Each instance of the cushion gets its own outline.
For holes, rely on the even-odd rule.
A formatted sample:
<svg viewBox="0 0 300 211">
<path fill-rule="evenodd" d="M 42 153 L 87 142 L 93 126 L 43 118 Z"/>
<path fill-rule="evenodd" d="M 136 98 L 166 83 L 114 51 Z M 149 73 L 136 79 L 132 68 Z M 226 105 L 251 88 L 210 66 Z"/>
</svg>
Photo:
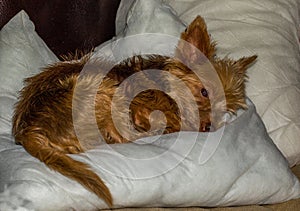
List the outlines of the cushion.
<svg viewBox="0 0 300 211">
<path fill-rule="evenodd" d="M 178 14 L 181 19 L 189 24 L 197 15 L 203 16 L 207 23 L 209 32 L 214 40 L 217 41 L 217 54 L 220 56 L 229 56 L 235 58 L 242 56 L 257 54 L 258 58 L 256 63 L 252 68 L 248 70 L 249 80 L 247 87 L 247 94 L 257 107 L 258 112 L 266 126 L 268 132 L 274 142 L 289 161 L 290 167 L 300 163 L 300 143 L 299 139 L 300 127 L 300 62 L 298 30 L 300 21 L 299 14 L 300 3 L 296 0 L 267 0 L 263 1 L 255 0 L 247 1 L 231 0 L 225 1 L 203 0 L 164 0 L 169 3 Z"/>
<path fill-rule="evenodd" d="M 1 71 L 0 84 L 0 100 L 1 104 L 0 121 L 0 134 L 6 133 L 11 134 L 11 118 L 14 104 L 16 103 L 18 92 L 23 86 L 23 82 L 24 78 L 32 76 L 40 71 L 41 68 L 58 60 L 54 54 L 49 49 L 43 41 L 37 34 L 34 26 L 24 11 L 20 11 L 1 31 L 0 40 L 0 67 Z"/>
<path fill-rule="evenodd" d="M 182 132 L 166 135 L 145 138 L 129 144 L 103 145 L 80 155 L 71 155 L 73 158 L 90 164 L 109 187 L 114 197 L 115 207 L 146 207 L 222 206 L 252 204 L 263 204 L 276 203 L 300 197 L 300 185 L 298 180 L 291 172 L 285 159 L 269 137 L 252 101 L 248 100 L 249 109 L 245 111 L 239 111 L 237 117 L 229 124 L 215 132 L 210 133 Z M 9 131 L 11 126 L 11 112 L 7 114 L 1 110 L 1 121 L 6 118 L 1 126 L 0 165 L 0 210 L 28 209 L 35 210 L 94 210 L 98 208 L 106 208 L 104 202 L 75 182 L 49 169 L 45 165 L 29 155 L 22 147 L 15 145 Z M 14 70 L 10 67 L 16 63 L 20 71 L 16 74 L 5 76 L 7 80 L 14 78 L 18 80 L 15 84 L 9 83 L 0 90 L 2 95 L 7 95 L 9 89 L 15 97 L 22 86 L 21 79 L 37 72 L 41 65 L 58 60 L 40 39 L 36 38 L 40 45 L 33 45 L 25 40 L 36 35 L 34 29 L 26 14 L 22 11 L 0 31 L 1 44 L 15 48 L 16 52 L 23 52 L 17 60 L 13 50 L 4 52 L 1 45 L 0 54 L 7 58 L 14 57 L 6 63 L 0 63 L 1 76 L 5 73 Z M 12 111 L 15 99 L 5 98 L 0 104 Z M 21 71 L 31 59 L 36 60 L 31 65 L 27 72 Z M 173 10 L 159 10 L 164 15 L 174 16 Z M 157 6 L 166 7 L 162 2 L 153 0 Z M 15 41 L 19 37 L 24 37 L 25 41 L 19 43 Z M 16 39 L 7 39 L 14 35 Z M 143 10 L 147 8 L 138 7 Z M 154 45 L 161 43 L 150 43 Z"/>
<path fill-rule="evenodd" d="M 104 53 L 106 56 L 113 55 L 113 61 L 121 61 L 134 54 L 154 54 L 169 55 L 173 53 L 175 47 L 178 42 L 179 34 L 185 29 L 185 25 L 178 17 L 171 7 L 165 4 L 163 4 L 161 0 L 149 1 L 143 1 L 128 0 L 120 2 L 120 6 L 117 14 L 116 25 L 117 36 L 111 40 L 95 48 L 94 57 L 101 57 Z M 157 44 L 155 45 L 146 45 L 151 41 Z M 97 52 L 99 48 L 102 52 Z"/>
</svg>

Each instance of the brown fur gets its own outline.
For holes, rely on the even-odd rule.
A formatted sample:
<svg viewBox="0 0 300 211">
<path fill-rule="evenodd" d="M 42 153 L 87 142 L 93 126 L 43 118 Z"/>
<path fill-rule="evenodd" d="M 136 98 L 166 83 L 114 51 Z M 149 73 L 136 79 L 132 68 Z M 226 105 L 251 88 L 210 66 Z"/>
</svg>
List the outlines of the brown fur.
<svg viewBox="0 0 300 211">
<path fill-rule="evenodd" d="M 200 131 L 208 131 L 223 124 L 221 116 L 226 112 L 234 113 L 241 108 L 246 108 L 245 97 L 245 88 L 246 68 L 255 60 L 256 56 L 240 59 L 236 61 L 227 58 L 221 59 L 215 57 L 215 43 L 210 40 L 204 20 L 198 16 L 181 35 L 182 40 L 189 42 L 202 51 L 216 71 L 221 87 L 216 86 L 214 81 L 199 78 L 191 69 L 186 66 L 186 62 L 202 76 L 212 74 L 207 69 L 207 61 L 197 54 L 195 49 L 190 49 L 186 42 L 179 42 L 174 58 L 155 55 L 133 57 L 116 66 L 105 76 L 97 90 L 95 101 L 90 97 L 93 93 L 90 88 L 100 82 L 103 76 L 99 66 L 107 61 L 89 61 L 88 55 L 79 60 L 59 62 L 46 68 L 40 73 L 26 80 L 26 85 L 21 92 L 19 101 L 16 106 L 13 121 L 13 133 L 15 137 L 16 143 L 22 144 L 29 153 L 43 162 L 50 168 L 78 182 L 104 200 L 108 205 L 112 206 L 113 200 L 110 191 L 98 175 L 93 172 L 88 165 L 70 158 L 67 154 L 77 154 L 94 147 L 99 135 L 93 130 L 94 124 L 92 117 L 95 113 L 96 122 L 104 141 L 110 144 L 129 142 L 141 137 L 158 134 L 176 132 L 181 130 Z M 193 99 L 189 99 L 186 94 L 177 83 L 171 83 L 174 79 L 162 73 L 156 76 L 155 80 L 146 74 L 145 69 L 158 69 L 170 73 L 184 83 L 192 91 Z M 133 92 L 138 87 L 153 87 L 134 96 Z M 116 89 L 123 82 L 125 89 L 120 93 L 116 94 Z M 112 114 L 112 107 L 115 108 L 115 116 L 118 128 L 114 125 Z M 177 105 L 176 100 L 170 96 L 178 96 L 182 101 L 183 105 Z M 191 100 L 196 102 L 196 108 L 187 108 Z M 83 76 L 79 76 L 83 68 L 91 71 Z M 135 73 L 140 73 L 138 77 L 124 81 Z M 139 132 L 131 134 L 129 124 Z M 132 116 L 129 122 L 123 121 L 129 114 Z M 165 116 L 153 112 L 157 110 L 163 112 Z M 164 86 L 157 82 L 165 80 Z M 226 99 L 219 100 L 224 93 Z M 193 123 L 200 119 L 198 126 Z M 198 116 L 190 115 L 198 111 Z M 161 88 L 168 91 L 162 93 Z M 117 100 L 112 100 L 117 95 Z M 213 114 L 212 110 L 218 111 Z M 80 135 L 80 142 L 77 136 Z M 186 124 L 182 124 L 183 120 Z"/>
</svg>

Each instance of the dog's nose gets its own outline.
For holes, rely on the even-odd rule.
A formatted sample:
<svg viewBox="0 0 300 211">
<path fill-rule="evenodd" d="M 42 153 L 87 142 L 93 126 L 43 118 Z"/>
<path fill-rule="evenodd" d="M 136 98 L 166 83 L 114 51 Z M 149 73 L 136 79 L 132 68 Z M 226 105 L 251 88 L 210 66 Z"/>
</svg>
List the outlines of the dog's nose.
<svg viewBox="0 0 300 211">
<path fill-rule="evenodd" d="M 204 132 L 209 132 L 210 131 L 212 127 L 211 123 L 208 123 L 205 125 Z"/>
<path fill-rule="evenodd" d="M 212 127 L 211 123 L 206 123 L 202 124 L 200 128 L 200 132 L 207 132 L 211 131 Z"/>
</svg>

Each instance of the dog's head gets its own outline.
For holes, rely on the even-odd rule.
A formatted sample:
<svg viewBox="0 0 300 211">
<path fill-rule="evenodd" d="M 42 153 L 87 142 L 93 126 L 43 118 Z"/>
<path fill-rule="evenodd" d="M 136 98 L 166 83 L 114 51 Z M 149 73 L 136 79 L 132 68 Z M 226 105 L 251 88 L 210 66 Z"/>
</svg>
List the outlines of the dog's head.
<svg viewBox="0 0 300 211">
<path fill-rule="evenodd" d="M 225 58 L 221 59 L 215 56 L 216 52 L 216 43 L 212 41 L 207 31 L 206 23 L 199 15 L 186 29 L 182 34 L 175 51 L 175 56 L 170 58 L 164 57 L 154 57 L 149 59 L 148 63 L 154 64 L 159 63 L 158 67 L 166 71 L 176 77 L 167 77 L 168 84 L 172 84 L 169 94 L 171 98 L 159 91 L 147 91 L 137 96 L 131 106 L 131 110 L 134 124 L 137 129 L 141 131 L 149 131 L 152 126 L 155 129 L 165 127 L 165 133 L 175 132 L 181 130 L 189 130 L 207 132 L 220 127 L 224 122 L 224 114 L 227 112 L 234 114 L 239 109 L 246 109 L 245 94 L 246 69 L 256 58 L 256 56 L 246 57 L 236 60 Z M 180 106 L 172 106 L 178 102 L 171 97 L 175 96 L 184 103 Z M 159 112 L 151 116 L 151 114 L 154 110 L 161 110 L 165 115 L 165 120 Z M 181 85 L 186 86 L 192 95 L 188 95 Z M 182 127 L 182 122 L 187 122 L 186 126 Z M 156 78 L 163 78 L 162 74 Z M 178 83 L 178 79 L 185 83 Z M 139 80 L 131 84 L 138 84 Z M 196 110 L 199 115 L 195 115 L 195 108 Z M 198 124 L 194 124 L 196 120 Z M 195 105 L 194 107 L 188 104 Z"/>
<path fill-rule="evenodd" d="M 239 109 L 245 109 L 247 108 L 245 100 L 245 82 L 247 78 L 246 72 L 247 68 L 258 56 L 244 57 L 237 60 L 226 58 L 221 59 L 216 56 L 216 43 L 212 41 L 207 31 L 207 27 L 204 20 L 199 15 L 186 29 L 181 35 L 181 39 L 179 42 L 175 52 L 175 58 L 168 59 L 166 67 L 164 68 L 182 80 L 189 88 L 193 95 L 198 106 L 200 121 L 200 131 L 208 131 L 221 126 L 223 122 L 223 117 L 226 112 L 233 114 Z"/>
</svg>

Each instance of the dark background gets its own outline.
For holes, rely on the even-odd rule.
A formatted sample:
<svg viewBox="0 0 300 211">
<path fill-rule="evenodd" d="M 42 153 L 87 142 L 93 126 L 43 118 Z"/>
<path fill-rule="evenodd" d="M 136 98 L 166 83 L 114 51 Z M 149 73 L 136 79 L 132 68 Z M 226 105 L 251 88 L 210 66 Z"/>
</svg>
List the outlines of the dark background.
<svg viewBox="0 0 300 211">
<path fill-rule="evenodd" d="M 39 35 L 46 43 L 51 50 L 58 56 L 64 54 L 75 52 L 76 49 L 89 51 L 94 47 L 112 38 L 115 34 L 115 19 L 120 0 L 21 0 L 0 0 L 0 29 L 15 15 L 21 10 L 25 10 L 33 22 L 34 22 L 36 31 Z"/>
</svg>

